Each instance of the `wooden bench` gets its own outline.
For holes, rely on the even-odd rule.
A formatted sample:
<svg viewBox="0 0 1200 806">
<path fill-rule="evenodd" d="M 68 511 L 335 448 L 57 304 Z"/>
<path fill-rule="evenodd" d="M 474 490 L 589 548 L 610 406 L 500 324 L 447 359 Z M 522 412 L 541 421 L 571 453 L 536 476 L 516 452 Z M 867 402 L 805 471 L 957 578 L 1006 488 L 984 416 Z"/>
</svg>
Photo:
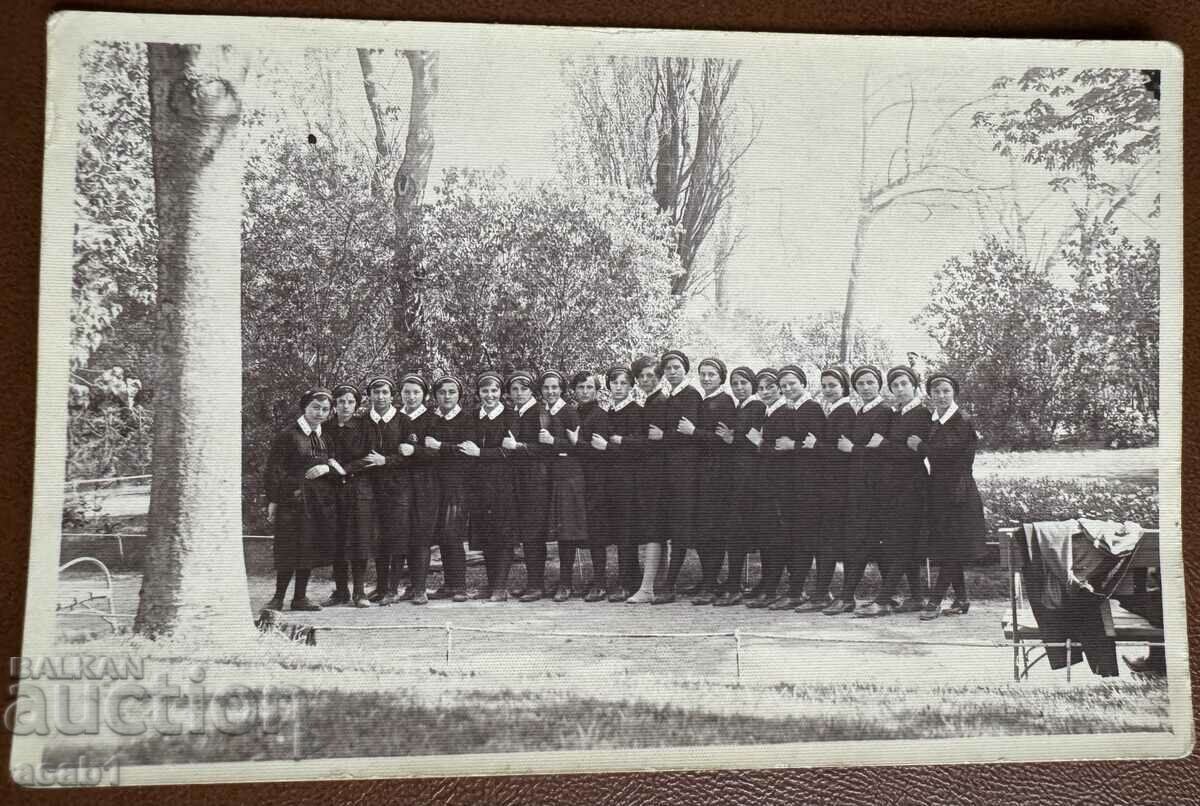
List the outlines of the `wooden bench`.
<svg viewBox="0 0 1200 806">
<path fill-rule="evenodd" d="M 1000 558 L 1009 576 L 1010 610 L 1002 621 L 1003 635 L 1013 646 L 1014 681 L 1028 678 L 1029 670 L 1046 655 L 1038 625 L 1024 595 L 1023 584 L 1026 556 L 1017 534 L 1021 527 L 999 529 Z M 1114 605 L 1111 598 L 1106 598 L 1100 606 L 1106 637 L 1122 642 L 1162 643 L 1164 631 L 1141 616 Z M 1147 592 L 1147 572 L 1160 566 L 1159 529 L 1147 529 L 1135 549 L 1124 577 L 1110 596 Z M 1067 680 L 1071 679 L 1071 666 L 1069 662 L 1066 667 Z"/>
</svg>

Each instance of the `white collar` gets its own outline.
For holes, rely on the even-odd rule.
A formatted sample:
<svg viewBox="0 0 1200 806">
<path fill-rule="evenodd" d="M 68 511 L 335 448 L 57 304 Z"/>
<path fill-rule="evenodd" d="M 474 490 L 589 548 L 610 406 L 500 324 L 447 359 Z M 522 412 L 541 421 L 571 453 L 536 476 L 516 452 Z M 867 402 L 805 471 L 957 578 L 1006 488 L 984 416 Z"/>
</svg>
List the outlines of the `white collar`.
<svg viewBox="0 0 1200 806">
<path fill-rule="evenodd" d="M 527 412 L 530 408 L 534 406 L 537 402 L 536 398 L 531 396 L 527 402 L 521 406 L 518 410 L 518 416 L 522 415 Z"/>
<path fill-rule="evenodd" d="M 738 410 L 751 402 L 759 399 L 756 394 L 752 394 L 744 399 L 745 400 L 737 401 L 735 400 Z"/>
<path fill-rule="evenodd" d="M 923 401 L 918 397 L 914 397 L 911 401 L 903 406 L 899 411 L 900 415 L 906 414 L 921 405 Z"/>
<path fill-rule="evenodd" d="M 775 402 L 768 406 L 766 410 L 767 415 L 769 416 L 786 404 L 786 400 L 782 395 L 777 398 Z"/>
<path fill-rule="evenodd" d="M 479 419 L 494 420 L 502 414 L 504 410 L 504 406 L 502 403 L 498 403 L 491 411 L 490 413 L 481 407 L 479 411 Z"/>
<path fill-rule="evenodd" d="M 620 411 L 630 404 L 635 402 L 632 393 L 618 403 L 614 404 L 611 409 L 611 411 L 616 412 Z"/>
<path fill-rule="evenodd" d="M 394 406 L 390 406 L 388 410 L 382 415 L 378 414 L 374 406 L 370 410 L 370 416 L 374 423 L 379 423 L 381 420 L 385 423 L 389 423 L 395 415 L 397 411 Z"/>
<path fill-rule="evenodd" d="M 793 403 L 789 403 L 789 406 L 793 409 L 797 409 L 806 402 L 811 401 L 811 396 L 807 390 L 804 390 L 799 398 Z"/>
<path fill-rule="evenodd" d="M 722 387 L 718 387 L 716 390 L 710 393 L 706 393 L 703 398 L 705 400 L 709 399 L 721 394 L 725 394 L 725 389 Z"/>
<path fill-rule="evenodd" d="M 455 418 L 461 411 L 461 407 L 457 403 L 454 408 L 448 413 L 443 413 L 440 409 L 436 412 L 438 416 L 447 421 Z"/>
<path fill-rule="evenodd" d="M 548 413 L 553 416 L 557 414 L 565 405 L 565 400 L 561 397 L 548 409 Z"/>
<path fill-rule="evenodd" d="M 423 404 L 421 404 L 410 413 L 410 412 L 405 411 L 406 416 L 411 420 L 415 420 L 427 412 L 427 410 Z"/>
<path fill-rule="evenodd" d="M 320 423 L 314 429 L 310 426 L 305 418 L 302 416 L 296 421 L 303 433 L 307 436 L 315 432 L 319 438 L 322 432 Z"/>
<path fill-rule="evenodd" d="M 880 395 L 877 395 L 871 402 L 864 405 L 860 410 L 860 414 L 866 413 L 882 403 L 884 398 Z"/>
<path fill-rule="evenodd" d="M 664 394 L 668 397 L 672 397 L 677 395 L 685 389 L 690 387 L 690 385 L 686 379 L 678 386 L 673 388 L 668 385 L 665 388 Z"/>
<path fill-rule="evenodd" d="M 944 415 L 939 418 L 938 413 L 934 412 L 932 417 L 932 421 L 944 425 L 954 414 L 958 412 L 958 407 L 955 401 L 947 410 Z"/>
<path fill-rule="evenodd" d="M 827 416 L 842 405 L 849 404 L 851 398 L 847 397 L 843 397 L 827 407 L 826 409 L 823 405 L 823 409 Z"/>
</svg>

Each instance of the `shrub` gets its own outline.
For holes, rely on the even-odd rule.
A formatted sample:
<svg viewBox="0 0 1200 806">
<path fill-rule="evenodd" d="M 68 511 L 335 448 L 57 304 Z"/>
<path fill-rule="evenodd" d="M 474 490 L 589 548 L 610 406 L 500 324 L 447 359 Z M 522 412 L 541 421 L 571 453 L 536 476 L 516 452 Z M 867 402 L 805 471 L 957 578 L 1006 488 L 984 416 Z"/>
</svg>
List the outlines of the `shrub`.
<svg viewBox="0 0 1200 806">
<path fill-rule="evenodd" d="M 1082 517 L 1118 521 L 1134 521 L 1145 527 L 1156 527 L 1159 522 L 1159 493 L 1157 484 L 1136 481 L 1099 479 L 1086 481 L 1048 478 L 1023 479 L 985 478 L 978 481 L 990 532 L 1035 520 L 1058 520 Z"/>
<path fill-rule="evenodd" d="M 1141 447 L 1155 443 L 1158 438 L 1158 422 L 1153 413 L 1145 414 L 1133 407 L 1123 406 L 1104 417 L 1105 444 L 1111 448 Z"/>
</svg>

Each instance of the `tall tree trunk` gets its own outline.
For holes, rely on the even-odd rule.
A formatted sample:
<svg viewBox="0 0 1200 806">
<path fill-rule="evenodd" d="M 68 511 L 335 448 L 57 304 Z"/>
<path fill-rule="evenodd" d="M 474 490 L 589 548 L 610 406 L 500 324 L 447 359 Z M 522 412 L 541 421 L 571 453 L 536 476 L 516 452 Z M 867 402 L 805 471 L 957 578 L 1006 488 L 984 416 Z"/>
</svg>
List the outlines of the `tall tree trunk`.
<svg viewBox="0 0 1200 806">
<path fill-rule="evenodd" d="M 161 360 L 155 406 L 153 474 L 149 515 L 149 545 L 134 632 L 151 637 L 183 632 L 229 637 L 253 630 L 242 541 L 241 504 L 241 427 L 230 425 L 230 402 L 241 399 L 240 283 L 242 158 L 238 134 L 242 103 L 240 92 L 247 70 L 246 58 L 232 48 L 151 43 L 148 47 L 152 153 L 159 237 L 156 346 Z"/>
<path fill-rule="evenodd" d="M 378 81 L 379 72 L 375 62 L 375 57 L 383 52 L 379 49 L 358 48 L 357 53 L 363 78 L 364 90 L 375 128 L 375 141 L 377 156 L 375 169 L 372 174 L 371 186 L 373 195 L 380 197 L 385 190 L 381 175 L 391 155 L 386 121 L 379 98 L 380 92 Z"/>
<path fill-rule="evenodd" d="M 420 310 L 422 279 L 413 259 L 410 229 L 415 222 L 427 183 L 435 145 L 433 107 L 438 91 L 438 52 L 406 50 L 404 54 L 411 71 L 411 101 L 404 157 L 394 179 L 395 262 L 398 281 L 397 322 L 398 347 L 402 360 L 413 363 L 421 343 L 416 328 Z"/>
<path fill-rule="evenodd" d="M 874 210 L 864 208 L 859 215 L 857 223 L 849 273 L 845 303 L 843 312 L 839 351 L 839 363 L 846 364 L 849 359 L 849 352 L 853 339 L 853 323 L 859 288 L 858 288 L 866 245 L 867 234 L 875 214 Z"/>
</svg>

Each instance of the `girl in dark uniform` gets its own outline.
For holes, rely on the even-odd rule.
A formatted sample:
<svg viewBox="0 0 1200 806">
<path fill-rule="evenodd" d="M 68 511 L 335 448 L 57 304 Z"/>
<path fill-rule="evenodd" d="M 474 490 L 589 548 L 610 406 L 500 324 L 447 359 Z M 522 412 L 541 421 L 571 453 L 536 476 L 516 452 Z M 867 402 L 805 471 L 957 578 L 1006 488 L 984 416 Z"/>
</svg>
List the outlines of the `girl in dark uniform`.
<svg viewBox="0 0 1200 806">
<path fill-rule="evenodd" d="M 669 350 L 661 357 L 660 364 L 668 388 L 664 391 L 666 428 L 659 430 L 664 452 L 664 481 L 660 505 L 664 511 L 665 538 L 670 542 L 670 557 L 664 591 L 655 595 L 654 604 L 674 603 L 676 596 L 675 587 L 689 548 L 695 548 L 695 509 L 699 471 L 699 443 L 695 436 L 695 424 L 698 420 L 701 394 L 686 381 L 691 366 L 687 356 L 679 350 Z M 657 426 L 650 426 L 648 437 L 653 440 Z"/>
<path fill-rule="evenodd" d="M 523 557 L 526 568 L 525 588 L 513 591 L 513 595 L 523 602 L 532 602 L 543 598 L 545 589 L 546 533 L 549 504 L 549 492 L 546 460 L 550 448 L 539 440 L 539 435 L 543 428 L 542 420 L 549 424 L 548 416 L 533 394 L 534 379 L 530 371 L 518 370 L 510 375 L 507 383 L 515 412 L 515 431 L 501 446 L 511 453 L 518 518 L 522 537 Z"/>
<path fill-rule="evenodd" d="M 752 431 L 760 437 L 765 416 L 765 404 L 755 396 L 756 385 L 754 372 L 747 366 L 734 368 L 729 377 L 730 386 L 737 404 L 733 424 L 718 425 L 716 433 L 730 448 L 731 466 L 728 481 L 731 493 L 730 504 L 724 518 L 723 552 L 728 555 L 728 574 L 713 605 L 722 607 L 740 604 L 743 599 L 742 586 L 747 553 L 756 549 L 762 533 L 761 516 L 757 502 L 757 460 L 758 448 L 749 436 Z"/>
<path fill-rule="evenodd" d="M 566 379 L 557 370 L 548 370 L 540 376 L 538 383 L 541 393 L 541 403 L 546 415 L 538 436 L 539 442 L 548 450 L 547 471 L 549 494 L 547 525 L 547 542 L 557 542 L 559 558 L 559 576 L 553 600 L 560 603 L 567 601 L 573 592 L 574 566 L 578 549 L 588 547 L 583 471 L 573 452 L 578 441 L 580 428 L 579 415 L 562 397 Z"/>
<path fill-rule="evenodd" d="M 429 597 L 433 599 L 451 599 L 456 602 L 465 602 L 469 599 L 466 587 L 466 561 L 464 543 L 468 536 L 469 508 L 468 486 L 473 479 L 474 461 L 480 453 L 475 437 L 475 421 L 459 405 L 462 394 L 462 384 L 456 377 L 447 375 L 437 379 L 433 385 L 433 392 L 438 406 L 436 416 L 424 439 L 424 448 L 437 454 L 436 466 L 439 492 L 438 512 L 434 532 L 434 539 L 440 550 L 443 568 L 443 587 Z M 413 583 L 419 590 L 425 583 L 414 577 Z"/>
<path fill-rule="evenodd" d="M 821 472 L 820 534 L 817 550 L 817 576 L 814 594 L 811 601 L 799 607 L 797 611 L 823 611 L 834 602 L 830 588 L 838 561 L 843 558 L 846 528 L 850 453 L 840 441 L 843 436 L 848 438 L 854 431 L 856 415 L 849 398 L 850 386 L 848 372 L 840 366 L 833 366 L 821 371 L 821 383 L 825 416 L 824 428 L 812 444 Z"/>
<path fill-rule="evenodd" d="M 811 522 L 813 513 L 819 513 L 823 504 L 820 497 L 822 469 L 816 461 L 813 451 L 804 449 L 809 434 L 819 432 L 825 423 L 822 408 L 809 396 L 806 373 L 798 366 L 790 363 L 779 369 L 780 388 L 792 414 L 791 435 L 777 439 L 777 449 L 791 451 L 791 464 L 785 486 L 782 491 L 780 508 L 790 552 L 786 555 L 789 584 L 787 595 L 770 606 L 778 610 L 804 608 L 810 600 L 804 589 L 819 548 L 819 533 Z"/>
<path fill-rule="evenodd" d="M 870 559 L 879 559 L 878 545 L 887 526 L 881 491 L 881 482 L 884 470 L 880 448 L 890 428 L 892 413 L 880 394 L 882 374 L 877 367 L 865 366 L 855 369 L 850 380 L 864 402 L 855 419 L 853 433 L 838 439 L 838 450 L 845 452 L 849 447 L 850 457 L 847 519 L 841 595 L 822 612 L 831 616 L 854 611 L 857 606 L 855 594 Z M 886 574 L 880 564 L 880 578 Z"/>
<path fill-rule="evenodd" d="M 613 539 L 617 542 L 619 574 L 619 587 L 609 595 L 608 602 L 622 602 L 627 600 L 638 587 L 641 580 L 641 570 L 638 560 L 638 502 L 639 467 L 641 460 L 639 437 L 643 444 L 645 430 L 642 420 L 642 407 L 637 404 L 633 394 L 633 374 L 631 368 L 616 366 L 607 371 L 606 384 L 613 402 L 607 414 L 608 426 L 608 489 L 609 523 Z"/>
<path fill-rule="evenodd" d="M 301 417 L 274 437 L 268 458 L 266 480 L 268 503 L 268 520 L 275 526 L 274 557 L 277 576 L 275 594 L 266 605 L 267 609 L 282 610 L 286 591 L 294 574 L 296 584 L 290 609 L 300 611 L 318 611 L 322 607 L 306 597 L 307 585 L 311 569 L 331 562 L 337 525 L 337 487 L 334 480 L 344 472 L 332 455 L 321 425 L 329 414 L 332 396 L 328 390 L 320 388 L 307 391 L 300 399 Z"/>
<path fill-rule="evenodd" d="M 900 607 L 897 600 L 901 580 L 907 576 L 910 592 L 908 599 L 916 609 L 923 609 L 926 602 L 918 563 L 923 554 L 922 538 L 926 528 L 928 474 L 923 458 L 906 443 L 914 435 L 922 442 L 928 439 L 931 423 L 929 414 L 918 395 L 919 378 L 908 366 L 898 366 L 888 370 L 887 381 L 895 401 L 895 410 L 884 440 L 879 447 L 883 462 L 882 489 L 881 494 L 887 522 L 882 534 L 880 565 L 883 579 L 877 598 L 855 610 L 855 617 L 876 617 L 889 615 Z"/>
<path fill-rule="evenodd" d="M 776 595 L 777 588 L 789 564 L 791 527 L 785 517 L 787 504 L 793 491 L 795 464 L 784 440 L 795 441 L 794 413 L 786 404 L 786 400 L 780 393 L 778 371 L 765 367 L 756 374 L 758 393 L 765 406 L 763 425 L 760 433 L 749 432 L 748 439 L 757 445 L 759 452 L 756 504 L 761 510 L 763 534 L 760 550 L 762 572 L 757 594 L 746 601 L 747 607 L 756 609 L 769 607 L 789 598 Z"/>
<path fill-rule="evenodd" d="M 495 602 L 506 601 L 508 597 L 507 582 L 513 554 L 516 520 L 514 479 L 503 443 L 515 429 L 515 413 L 504 406 L 501 397 L 503 378 L 498 372 L 484 371 L 476 379 L 476 389 L 480 402 L 476 423 L 476 442 L 480 455 L 475 464 L 470 529 L 470 542 L 472 550 L 483 550 L 487 583 L 474 597 Z"/>
<path fill-rule="evenodd" d="M 930 599 L 919 618 L 930 621 L 942 614 L 953 615 L 966 614 L 970 608 L 965 582 L 964 564 L 975 559 L 986 536 L 986 526 L 981 499 L 972 473 L 978 438 L 972 424 L 959 409 L 956 401 L 959 390 L 958 381 L 942 372 L 929 377 L 927 388 L 934 407 L 928 440 L 912 435 L 907 440 L 908 446 L 930 462 L 930 541 L 927 554 L 939 568 L 937 580 L 931 583 Z M 943 610 L 940 603 L 952 585 L 955 591 L 953 603 Z"/>
<path fill-rule="evenodd" d="M 636 508 L 627 515 L 636 523 L 636 538 L 639 545 L 644 547 L 642 560 L 643 574 L 639 589 L 625 601 L 632 604 L 652 603 L 656 597 L 656 582 L 661 563 L 666 532 L 665 520 L 667 509 L 663 504 L 665 461 L 663 436 L 667 427 L 666 397 L 660 386 L 662 375 L 661 363 L 649 356 L 641 356 L 633 362 L 632 371 L 643 397 L 641 403 L 643 432 L 635 438 L 626 436 L 623 445 L 634 446 L 640 457 L 637 479 L 639 489 Z"/>
<path fill-rule="evenodd" d="M 356 387 L 350 384 L 341 384 L 333 388 L 335 415 L 323 425 L 332 445 L 333 456 L 346 473 L 340 480 L 338 495 L 338 527 L 333 572 L 335 591 L 322 605 L 329 606 L 353 603 L 357 607 L 369 607 L 364 589 L 367 562 L 373 555 L 375 541 L 374 486 L 368 475 L 361 472 L 368 448 L 362 418 L 354 416 L 362 402 L 362 396 Z M 351 576 L 353 580 L 353 595 L 349 586 Z"/>
<path fill-rule="evenodd" d="M 610 458 L 608 441 L 609 431 L 608 413 L 597 402 L 598 387 L 595 375 L 582 370 L 574 375 L 571 382 L 575 394 L 576 410 L 579 422 L 577 439 L 572 451 L 583 468 L 588 545 L 592 566 L 592 582 L 584 597 L 584 602 L 598 602 L 607 598 L 607 558 L 608 546 L 616 542 L 613 533 L 613 513 L 609 495 Z"/>
<path fill-rule="evenodd" d="M 431 542 L 434 538 L 440 498 L 436 464 L 437 454 L 425 447 L 425 438 L 437 417 L 425 405 L 429 392 L 428 383 L 418 374 L 409 372 L 401 378 L 400 392 L 405 422 L 404 443 L 413 447 L 414 454 L 404 462 L 402 468 L 406 473 L 412 503 L 409 510 L 407 553 L 410 573 L 410 582 L 400 600 L 410 600 L 414 605 L 425 605 L 429 599 L 425 584 L 429 566 Z"/>
<path fill-rule="evenodd" d="M 370 381 L 368 386 L 371 408 L 363 423 L 368 451 L 360 464 L 363 472 L 369 474 L 374 487 L 374 509 L 376 528 L 376 562 L 377 574 L 376 589 L 368 596 L 368 600 L 389 606 L 398 599 L 398 579 L 402 569 L 409 535 L 407 530 L 412 500 L 411 491 L 403 465 L 404 460 L 415 452 L 412 446 L 404 445 L 405 419 L 393 405 L 394 384 L 389 378 L 379 377 Z"/>
<path fill-rule="evenodd" d="M 697 421 L 693 424 L 685 418 L 680 424 L 680 430 L 686 434 L 689 428 L 700 447 L 700 461 L 697 494 L 697 547 L 702 573 L 700 585 L 692 601 L 692 605 L 712 605 L 717 599 L 717 584 L 725 554 L 724 538 L 726 534 L 727 514 L 732 502 L 730 476 L 732 468 L 730 447 L 718 433 L 718 429 L 729 427 L 735 420 L 735 401 L 724 389 L 727 372 L 724 362 L 715 357 L 708 357 L 698 363 L 698 377 L 704 393 L 700 404 Z"/>
</svg>

